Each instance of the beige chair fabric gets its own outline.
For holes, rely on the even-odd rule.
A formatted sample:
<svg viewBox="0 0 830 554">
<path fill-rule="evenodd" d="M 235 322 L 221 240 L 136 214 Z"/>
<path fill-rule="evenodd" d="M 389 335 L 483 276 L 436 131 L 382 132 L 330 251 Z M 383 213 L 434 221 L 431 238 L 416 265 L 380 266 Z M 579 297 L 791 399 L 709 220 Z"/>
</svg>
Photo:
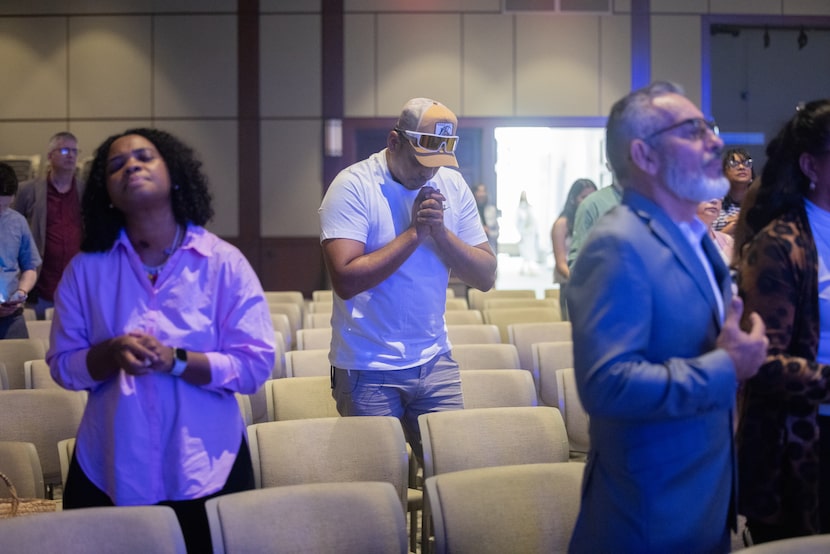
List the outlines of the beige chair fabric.
<svg viewBox="0 0 830 554">
<path fill-rule="evenodd" d="M 332 396 L 330 377 L 324 376 L 311 376 L 268 380 L 265 385 L 266 390 L 269 421 L 280 421 L 298 419 L 330 417 L 338 417 L 338 413 L 335 401 Z"/>
<path fill-rule="evenodd" d="M 499 331 L 497 327 L 493 325 L 479 324 L 463 324 L 459 325 L 447 325 L 448 337 L 452 345 L 469 344 L 496 344 L 501 343 L 501 339 Z"/>
<path fill-rule="evenodd" d="M 446 325 L 471 324 L 483 324 L 483 317 L 480 310 L 467 309 L 469 310 L 446 310 L 444 316 Z"/>
<path fill-rule="evenodd" d="M 298 329 L 303 328 L 303 308 L 298 304 L 291 302 L 269 302 L 268 305 L 271 314 L 283 314 L 288 317 L 290 328 L 289 340 L 286 341 L 288 345 L 287 350 L 292 349 L 296 343 L 296 333 Z M 275 326 L 275 330 L 283 331 L 283 329 L 277 329 Z"/>
<path fill-rule="evenodd" d="M 300 350 L 329 349 L 331 344 L 332 332 L 331 327 L 322 327 L 320 328 L 306 328 L 298 330 L 297 335 L 297 340 L 296 349 Z"/>
<path fill-rule="evenodd" d="M 461 370 L 474 369 L 520 369 L 517 348 L 511 344 L 500 344 L 464 344 L 454 345 L 452 349 L 452 358 L 458 362 Z"/>
<path fill-rule="evenodd" d="M 25 322 L 30 339 L 38 339 L 43 342 L 45 350 L 48 350 L 50 341 L 50 333 L 52 324 L 51 320 L 30 320 Z"/>
<path fill-rule="evenodd" d="M 233 393 L 236 399 L 246 426 L 253 424 L 254 420 L 251 401 L 250 395 L 246 395 L 238 393 Z"/>
<path fill-rule="evenodd" d="M 72 457 L 74 453 L 76 439 L 74 437 L 60 440 L 57 445 L 61 476 L 61 484 L 65 486 Z"/>
<path fill-rule="evenodd" d="M 0 390 L 8 390 L 9 386 L 8 377 L 5 364 L 0 360 Z"/>
<path fill-rule="evenodd" d="M 206 505 L 214 552 L 220 554 L 267 552 L 274 554 L 312 553 L 362 554 L 371 553 L 407 553 L 406 526 L 395 488 L 389 482 L 340 482 L 304 484 L 249 491 L 217 497 L 208 501 Z"/>
<path fill-rule="evenodd" d="M 63 390 L 61 386 L 52 378 L 48 364 L 42 359 L 30 360 L 24 362 L 24 377 L 26 389 L 58 389 Z"/>
<path fill-rule="evenodd" d="M 63 554 L 142 554 L 186 554 L 185 544 L 177 518 L 172 508 L 165 506 L 121 506 L 116 508 L 110 507 L 91 508 L 54 512 L 0 520 L 0 545 L 5 552 L 59 552 Z"/>
<path fill-rule="evenodd" d="M 306 313 L 304 320 L 304 328 L 331 328 L 331 313 L 320 313 L 316 312 L 314 313 Z"/>
<path fill-rule="evenodd" d="M 294 303 L 301 307 L 303 307 L 305 303 L 305 299 L 301 291 L 264 291 L 265 297 L 269 304 L 273 302 L 287 302 Z"/>
<path fill-rule="evenodd" d="M 558 288 L 554 288 L 550 289 L 544 289 L 544 298 L 549 299 L 554 299 L 559 300 L 561 295 L 561 290 Z"/>
<path fill-rule="evenodd" d="M 291 337 L 291 324 L 287 314 L 271 312 L 272 325 L 275 331 L 279 332 L 284 344 L 284 350 L 289 350 L 292 348 Z"/>
<path fill-rule="evenodd" d="M 556 322 L 544 322 L 516 323 L 507 325 L 508 335 L 508 342 L 515 345 L 519 354 L 520 365 L 523 369 L 533 370 L 532 345 L 539 342 L 564 341 L 572 341 L 571 323 L 566 321 L 558 321 Z"/>
<path fill-rule="evenodd" d="M 54 307 L 49 307 L 44 310 L 44 316 L 45 320 L 52 320 L 54 315 Z"/>
<path fill-rule="evenodd" d="M 275 330 L 275 361 L 271 377 L 274 378 L 285 377 L 285 356 L 286 348 L 284 336 L 281 331 Z"/>
<path fill-rule="evenodd" d="M 522 298 L 484 298 L 484 310 L 494 309 L 517 308 L 536 308 L 559 309 L 559 304 L 558 300 L 552 299 Z"/>
<path fill-rule="evenodd" d="M 562 417 L 557 408 L 540 406 L 469 409 L 422 414 L 418 419 L 421 431 L 424 454 L 424 477 L 471 468 L 530 463 L 564 462 L 569 460 L 568 438 Z"/>
<path fill-rule="evenodd" d="M 460 372 L 465 409 L 516 406 L 537 406 L 537 395 L 534 383 L 530 372 L 522 369 L 471 369 Z"/>
<path fill-rule="evenodd" d="M 446 311 L 465 310 L 469 309 L 469 306 L 467 300 L 463 298 L 459 298 L 453 297 L 451 298 L 447 297 L 445 307 Z"/>
<path fill-rule="evenodd" d="M 23 314 L 24 316 L 24 320 L 28 323 L 29 321 L 33 321 L 37 320 L 37 316 L 36 311 L 32 308 L 25 307 L 24 310 Z"/>
<path fill-rule="evenodd" d="M 543 322 L 552 322 L 561 321 L 561 315 L 558 303 L 555 307 L 545 308 L 532 307 L 526 308 L 508 308 L 486 309 L 482 312 L 485 323 L 497 325 L 499 327 L 503 342 L 509 342 L 508 329 L 509 325 L 520 323 Z"/>
<path fill-rule="evenodd" d="M 558 407 L 559 403 L 559 395 L 557 390 L 556 375 L 557 370 L 573 367 L 573 345 L 571 341 L 536 342 L 532 346 L 532 353 L 533 365 L 532 374 L 537 386 L 540 402 L 544 405 Z"/>
<path fill-rule="evenodd" d="M 47 485 L 60 483 L 60 465 L 56 446 L 59 440 L 75 436 L 82 417 L 86 401 L 86 392 L 47 389 L 3 391 L 0 395 L 0 414 L 3 414 L 0 429 L 0 440 L 8 440 L 30 442 L 35 444 L 41 463 L 45 481 Z"/>
<path fill-rule="evenodd" d="M 313 290 L 312 293 L 312 302 L 333 302 L 333 290 Z"/>
<path fill-rule="evenodd" d="M 437 475 L 427 479 L 425 485 L 434 524 L 435 538 L 434 554 L 523 554 L 566 552 L 579 509 L 584 463 L 541 463 L 482 468 Z"/>
<path fill-rule="evenodd" d="M 568 435 L 571 454 L 571 458 L 586 458 L 590 446 L 589 423 L 589 417 L 582 404 L 578 394 L 573 367 L 554 371 L 557 385 L 558 407 L 563 417 Z"/>
<path fill-rule="evenodd" d="M 367 416 L 363 417 L 337 417 L 268 422 L 249 426 L 248 434 L 257 488 L 312 483 L 343 481 L 384 481 L 394 485 L 404 515 L 407 508 L 408 466 L 406 443 L 400 423 L 397 418 L 385 416 Z"/>
<path fill-rule="evenodd" d="M 9 389 L 25 389 L 25 376 L 24 365 L 27 360 L 45 359 L 45 350 L 42 340 L 29 338 L 31 339 L 10 339 L 0 340 L 0 360 L 5 364 L 9 385 Z"/>
<path fill-rule="evenodd" d="M 751 546 L 740 550 L 740 554 L 813 554 L 830 552 L 830 534 L 821 534 L 817 535 L 800 537 L 779 540 Z"/>
<path fill-rule="evenodd" d="M 329 358 L 329 348 L 324 349 L 302 350 L 297 350 L 286 352 L 285 367 L 286 365 L 286 377 L 290 378 L 295 377 L 326 376 L 330 376 L 331 372 Z"/>
<path fill-rule="evenodd" d="M 306 307 L 306 313 L 312 313 L 331 314 L 333 310 L 333 302 L 313 302 L 308 303 Z"/>
<path fill-rule="evenodd" d="M 15 441 L 0 441 L 0 472 L 6 475 L 15 487 L 17 493 L 20 498 L 45 498 L 45 487 L 42 468 L 35 445 L 31 442 Z M 0 482 L 0 498 L 11 498 L 11 493 L 5 483 Z M 2 539 L 0 539 L 0 550 L 3 549 Z"/>
<path fill-rule="evenodd" d="M 512 299 L 525 298 L 536 299 L 536 291 L 532 289 L 492 289 L 486 292 L 473 288 L 469 288 L 467 292 L 468 303 L 471 309 L 484 310 L 484 299 L 501 298 Z"/>
</svg>

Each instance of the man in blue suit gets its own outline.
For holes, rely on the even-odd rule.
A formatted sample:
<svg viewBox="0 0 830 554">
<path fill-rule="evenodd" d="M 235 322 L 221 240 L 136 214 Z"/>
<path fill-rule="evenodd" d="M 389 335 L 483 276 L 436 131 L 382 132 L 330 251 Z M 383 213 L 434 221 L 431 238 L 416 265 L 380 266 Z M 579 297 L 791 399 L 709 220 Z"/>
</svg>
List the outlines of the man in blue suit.
<svg viewBox="0 0 830 554">
<path fill-rule="evenodd" d="M 746 333 L 739 326 L 743 308 L 740 298 L 732 295 L 729 272 L 695 211 L 700 201 L 722 197 L 728 188 L 720 163 L 723 144 L 716 129 L 674 84 L 659 82 L 629 94 L 614 105 L 607 123 L 607 157 L 624 192 L 622 204 L 608 212 L 596 225 L 574 264 L 567 299 L 573 327 L 574 361 L 579 395 L 590 417 L 591 449 L 586 467 L 581 507 L 570 545 L 570 552 L 695 552 L 730 552 L 730 528 L 735 526 L 735 472 L 732 419 L 738 383 L 755 375 L 767 351 L 763 324 L 757 314 L 750 315 L 751 329 Z"/>
</svg>

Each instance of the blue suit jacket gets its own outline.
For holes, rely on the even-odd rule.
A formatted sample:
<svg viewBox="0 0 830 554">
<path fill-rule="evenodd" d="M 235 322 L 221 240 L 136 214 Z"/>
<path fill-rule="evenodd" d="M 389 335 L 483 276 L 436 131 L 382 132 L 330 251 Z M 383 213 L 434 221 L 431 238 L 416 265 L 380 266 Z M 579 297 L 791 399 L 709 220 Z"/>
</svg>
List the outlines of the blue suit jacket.
<svg viewBox="0 0 830 554">
<path fill-rule="evenodd" d="M 628 189 L 621 205 L 608 213 L 597 223 L 573 268 L 566 297 L 573 326 L 574 362 L 579 395 L 590 417 L 591 449 L 586 467 L 581 508 L 570 546 L 571 552 L 729 552 L 729 526 L 734 524 L 735 465 L 731 423 L 736 391 L 735 367 L 725 351 L 714 348 L 722 324 L 714 293 L 702 264 L 680 229 L 656 203 Z M 728 271 L 707 234 L 702 243 L 727 306 L 732 295 Z"/>
</svg>

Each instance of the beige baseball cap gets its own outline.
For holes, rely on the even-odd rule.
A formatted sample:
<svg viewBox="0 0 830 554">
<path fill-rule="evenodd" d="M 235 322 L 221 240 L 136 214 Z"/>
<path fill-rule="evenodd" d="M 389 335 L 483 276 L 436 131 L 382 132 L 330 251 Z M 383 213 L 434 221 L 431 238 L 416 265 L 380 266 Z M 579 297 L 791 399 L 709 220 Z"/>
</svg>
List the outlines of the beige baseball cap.
<svg viewBox="0 0 830 554">
<path fill-rule="evenodd" d="M 396 129 L 405 133 L 412 144 L 418 161 L 426 167 L 437 167 L 444 166 L 459 167 L 454 152 L 458 142 L 457 129 L 457 119 L 454 113 L 441 103 L 428 98 L 413 98 L 404 105 L 396 125 Z"/>
</svg>

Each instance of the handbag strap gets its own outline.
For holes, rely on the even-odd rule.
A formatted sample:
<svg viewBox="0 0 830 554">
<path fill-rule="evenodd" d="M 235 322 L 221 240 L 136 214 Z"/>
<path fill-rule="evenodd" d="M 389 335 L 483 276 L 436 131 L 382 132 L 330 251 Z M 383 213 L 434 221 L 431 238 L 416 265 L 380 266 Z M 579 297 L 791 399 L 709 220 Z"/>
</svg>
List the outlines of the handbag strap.
<svg viewBox="0 0 830 554">
<path fill-rule="evenodd" d="M 17 514 L 20 501 L 18 494 L 14 486 L 9 478 L 4 474 L 0 471 L 0 477 L 5 483 L 9 489 L 11 496 L 11 510 L 10 517 L 15 517 Z"/>
</svg>

